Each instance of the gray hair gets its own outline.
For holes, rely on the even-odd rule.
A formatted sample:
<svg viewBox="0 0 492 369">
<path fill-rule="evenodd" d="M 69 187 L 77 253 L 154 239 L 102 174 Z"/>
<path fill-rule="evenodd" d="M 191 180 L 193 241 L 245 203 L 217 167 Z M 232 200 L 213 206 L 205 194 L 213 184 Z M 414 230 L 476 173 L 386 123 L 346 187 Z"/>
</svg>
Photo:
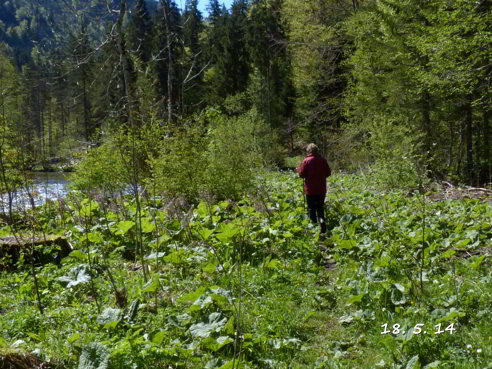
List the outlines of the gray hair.
<svg viewBox="0 0 492 369">
<path fill-rule="evenodd" d="M 307 145 L 306 149 L 307 153 L 318 153 L 319 151 L 319 150 L 318 146 L 313 143 L 311 143 Z"/>
</svg>

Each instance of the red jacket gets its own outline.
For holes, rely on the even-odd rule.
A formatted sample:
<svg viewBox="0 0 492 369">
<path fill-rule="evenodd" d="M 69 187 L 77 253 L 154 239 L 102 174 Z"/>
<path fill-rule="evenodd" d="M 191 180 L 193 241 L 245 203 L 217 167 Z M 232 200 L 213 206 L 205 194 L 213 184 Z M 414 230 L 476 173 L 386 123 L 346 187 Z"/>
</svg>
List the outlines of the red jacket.
<svg viewBox="0 0 492 369">
<path fill-rule="evenodd" d="M 305 178 L 304 185 L 304 190 L 307 195 L 311 195 L 326 194 L 326 178 L 331 175 L 331 170 L 326 160 L 318 154 L 309 154 L 303 161 L 297 169 L 298 174 L 301 178 Z"/>
</svg>

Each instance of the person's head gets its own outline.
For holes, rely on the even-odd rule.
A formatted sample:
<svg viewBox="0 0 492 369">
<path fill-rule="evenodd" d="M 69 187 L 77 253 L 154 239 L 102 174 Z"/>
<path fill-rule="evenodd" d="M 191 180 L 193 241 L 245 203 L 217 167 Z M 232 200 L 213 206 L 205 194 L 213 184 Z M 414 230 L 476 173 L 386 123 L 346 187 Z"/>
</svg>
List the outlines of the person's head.
<svg viewBox="0 0 492 369">
<path fill-rule="evenodd" d="M 317 154 L 319 151 L 318 146 L 313 143 L 309 143 L 306 148 L 306 152 L 309 154 Z"/>
</svg>

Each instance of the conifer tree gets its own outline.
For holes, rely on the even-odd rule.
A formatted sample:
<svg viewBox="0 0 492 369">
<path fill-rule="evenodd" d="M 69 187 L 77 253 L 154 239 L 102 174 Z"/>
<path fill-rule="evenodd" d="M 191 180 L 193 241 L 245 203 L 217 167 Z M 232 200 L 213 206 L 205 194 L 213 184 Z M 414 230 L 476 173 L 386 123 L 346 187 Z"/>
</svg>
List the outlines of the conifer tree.
<svg viewBox="0 0 492 369">
<path fill-rule="evenodd" d="M 179 10 L 175 2 L 171 0 L 160 0 L 155 23 L 155 46 L 157 58 L 156 66 L 157 82 L 158 91 L 163 97 L 161 108 L 166 115 L 169 122 L 171 122 L 173 114 L 178 110 L 178 105 L 180 98 L 181 71 L 178 67 L 178 61 L 182 55 L 182 35 L 181 18 Z"/>
<path fill-rule="evenodd" d="M 184 43 L 183 78 L 181 85 L 181 105 L 183 111 L 192 111 L 198 107 L 203 99 L 203 73 L 206 63 L 205 58 L 199 38 L 199 36 L 203 29 L 203 25 L 201 12 L 197 8 L 198 0 L 186 0 L 185 9 L 183 15 L 183 41 Z"/>
<path fill-rule="evenodd" d="M 137 0 L 134 6 L 133 12 L 131 14 L 131 22 L 128 34 L 128 38 L 130 49 L 138 55 L 141 61 L 145 64 L 149 61 L 152 50 L 151 51 L 152 39 L 152 24 L 149 12 L 148 11 L 145 0 Z"/>
<path fill-rule="evenodd" d="M 292 74 L 290 60 L 290 56 L 287 51 L 287 36 L 281 14 L 283 0 L 256 0 L 253 4 L 250 14 L 248 34 L 248 44 L 252 62 L 261 77 L 260 90 L 253 94 L 258 98 L 255 102 L 259 110 L 270 124 L 277 126 L 292 114 L 294 90 L 291 78 Z"/>
</svg>

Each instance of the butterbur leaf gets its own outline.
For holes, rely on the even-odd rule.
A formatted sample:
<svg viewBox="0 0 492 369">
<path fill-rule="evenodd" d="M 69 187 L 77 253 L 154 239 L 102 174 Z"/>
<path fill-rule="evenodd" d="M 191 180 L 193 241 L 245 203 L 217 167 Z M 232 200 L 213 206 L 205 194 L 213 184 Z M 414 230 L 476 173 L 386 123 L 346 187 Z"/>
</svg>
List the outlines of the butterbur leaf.
<svg viewBox="0 0 492 369">
<path fill-rule="evenodd" d="M 195 291 L 189 293 L 182 296 L 178 299 L 178 302 L 184 303 L 189 302 L 189 303 L 194 302 L 205 292 L 206 288 L 205 287 L 201 287 Z"/>
<path fill-rule="evenodd" d="M 405 289 L 404 286 L 398 283 L 396 283 L 395 282 L 394 287 L 397 289 L 401 292 L 404 293 Z"/>
<path fill-rule="evenodd" d="M 78 284 L 85 283 L 89 282 L 91 278 L 89 272 L 88 265 L 82 264 L 72 268 L 69 273 L 69 274 L 58 278 L 58 281 L 65 285 L 66 288 L 71 288 L 77 286 Z"/>
<path fill-rule="evenodd" d="M 143 286 L 142 292 L 156 292 L 159 287 L 159 277 L 157 276 L 155 276 Z"/>
<path fill-rule="evenodd" d="M 108 308 L 106 308 L 96 319 L 99 324 L 104 325 L 108 324 L 109 323 L 118 322 L 121 320 L 122 314 L 120 309 Z"/>
<path fill-rule="evenodd" d="M 201 341 L 201 344 L 208 349 L 214 352 L 218 351 L 219 350 L 224 346 L 232 342 L 234 340 L 227 336 L 222 336 L 216 339 L 209 337 Z"/>
<path fill-rule="evenodd" d="M 419 360 L 419 356 L 417 354 L 410 359 L 405 368 L 406 369 L 420 369 L 421 367 Z"/>
<path fill-rule="evenodd" d="M 68 337 L 67 341 L 71 344 L 75 342 L 80 339 L 81 336 L 80 333 L 77 332 Z"/>
<path fill-rule="evenodd" d="M 211 296 L 202 295 L 196 300 L 195 301 L 189 309 L 191 311 L 195 311 L 200 310 L 208 306 L 213 303 L 213 300 Z"/>
<path fill-rule="evenodd" d="M 406 298 L 404 294 L 401 290 L 400 288 L 393 288 L 391 294 L 391 300 L 394 305 L 401 305 L 405 303 L 406 303 Z M 400 285 L 398 285 L 401 287 L 404 287 Z"/>
<path fill-rule="evenodd" d="M 440 365 L 441 361 L 437 360 L 438 361 L 435 361 L 431 363 L 430 363 L 423 367 L 423 369 L 427 369 L 438 368 Z"/>
<path fill-rule="evenodd" d="M 166 332 L 164 331 L 158 331 L 152 338 L 152 343 L 156 344 L 157 345 L 161 345 L 161 344 L 166 336 Z"/>
<path fill-rule="evenodd" d="M 221 224 L 219 228 L 219 232 L 216 236 L 218 240 L 225 243 L 228 242 L 232 241 L 233 237 L 240 231 L 240 227 L 237 225 L 233 223 L 229 223 L 225 224 Z"/>
<path fill-rule="evenodd" d="M 216 272 L 218 263 L 216 262 L 210 262 L 201 266 L 202 271 L 206 272 L 207 273 L 211 274 Z"/>
<path fill-rule="evenodd" d="M 221 358 L 215 358 L 207 362 L 204 368 L 205 369 L 216 369 L 220 367 L 218 366 L 221 366 L 223 362 Z"/>
<path fill-rule="evenodd" d="M 208 214 L 208 207 L 206 203 L 204 202 L 200 202 L 197 207 L 196 209 L 199 216 L 202 217 L 202 218 L 207 216 Z"/>
<path fill-rule="evenodd" d="M 354 303 L 358 303 L 362 301 L 362 300 L 365 295 L 365 293 L 364 293 L 350 297 L 347 301 L 347 305 L 350 305 Z"/>
<path fill-rule="evenodd" d="M 453 256 L 456 252 L 455 250 L 448 250 L 442 254 L 441 257 L 445 258 L 449 258 Z"/>
<path fill-rule="evenodd" d="M 146 217 L 145 218 L 141 218 L 141 224 L 142 232 L 146 233 L 150 233 L 154 231 L 156 227 L 155 228 L 155 224 L 152 220 L 152 218 Z"/>
<path fill-rule="evenodd" d="M 87 259 L 87 255 L 80 250 L 73 250 L 69 255 L 69 257 L 74 258 L 80 261 L 84 261 Z"/>
<path fill-rule="evenodd" d="M 101 243 L 103 242 L 103 238 L 102 238 L 100 233 L 98 232 L 89 232 L 87 236 L 88 236 L 88 240 L 92 243 Z"/>
<path fill-rule="evenodd" d="M 219 369 L 233 369 L 234 367 L 234 361 L 230 360 L 232 361 L 229 361 L 220 367 Z"/>
<path fill-rule="evenodd" d="M 219 313 L 211 313 L 208 318 L 208 323 L 202 323 L 194 324 L 189 328 L 192 337 L 197 338 L 195 337 L 205 338 L 209 337 L 212 333 L 216 333 L 220 332 L 227 322 L 227 318 L 220 319 L 222 315 Z"/>
<path fill-rule="evenodd" d="M 114 233 L 118 235 L 123 235 L 127 233 L 135 224 L 135 222 L 128 220 L 123 220 L 125 221 L 120 221 L 117 226 L 117 231 Z"/>
<path fill-rule="evenodd" d="M 146 261 L 147 260 L 160 259 L 166 256 L 166 253 L 164 252 L 155 252 L 145 256 Z"/>
<path fill-rule="evenodd" d="M 345 315 L 341 317 L 340 316 L 339 322 L 342 324 L 347 324 L 351 323 L 354 319 L 351 315 Z"/>
<path fill-rule="evenodd" d="M 200 228 L 198 231 L 198 233 L 203 240 L 206 241 L 208 240 L 210 236 L 214 233 L 214 230 L 209 229 L 205 228 Z"/>
<path fill-rule="evenodd" d="M 80 356 L 78 369 L 107 369 L 108 365 L 109 353 L 106 347 L 100 343 L 96 342 L 93 342 L 84 347 Z"/>
<path fill-rule="evenodd" d="M 437 323 L 445 322 L 450 321 L 454 319 L 464 317 L 466 314 L 463 312 L 459 311 L 455 308 L 451 308 L 448 314 L 444 317 L 438 320 L 437 319 Z"/>
</svg>

